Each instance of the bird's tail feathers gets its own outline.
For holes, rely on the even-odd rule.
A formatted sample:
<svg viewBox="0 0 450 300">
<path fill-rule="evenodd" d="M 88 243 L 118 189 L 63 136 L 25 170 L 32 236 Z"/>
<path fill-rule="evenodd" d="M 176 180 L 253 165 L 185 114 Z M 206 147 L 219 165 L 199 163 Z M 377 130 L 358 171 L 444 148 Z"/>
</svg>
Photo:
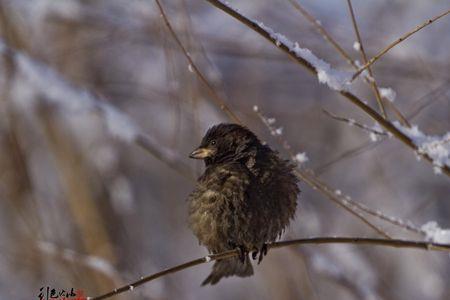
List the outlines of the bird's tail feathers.
<svg viewBox="0 0 450 300">
<path fill-rule="evenodd" d="M 209 284 L 213 285 L 217 283 L 222 278 L 232 276 L 247 277 L 253 275 L 253 268 L 248 257 L 243 264 L 238 258 L 234 257 L 233 258 L 217 261 L 214 264 L 213 269 L 210 275 L 202 282 L 202 286 Z"/>
</svg>

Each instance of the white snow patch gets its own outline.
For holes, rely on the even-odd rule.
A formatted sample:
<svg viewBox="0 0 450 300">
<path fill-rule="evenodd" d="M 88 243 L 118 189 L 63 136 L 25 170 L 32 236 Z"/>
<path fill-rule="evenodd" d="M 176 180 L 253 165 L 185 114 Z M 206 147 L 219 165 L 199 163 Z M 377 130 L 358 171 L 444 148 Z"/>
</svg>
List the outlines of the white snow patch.
<svg viewBox="0 0 450 300">
<path fill-rule="evenodd" d="M 295 161 L 296 161 L 301 164 L 302 164 L 308 161 L 309 159 L 306 153 L 307 152 L 303 152 L 301 153 L 297 153 L 295 156 Z"/>
<path fill-rule="evenodd" d="M 276 119 L 274 118 L 267 118 L 267 122 L 269 125 L 273 125 L 276 121 Z"/>
<path fill-rule="evenodd" d="M 278 136 L 283 134 L 283 127 L 278 127 L 280 128 L 276 128 L 273 132 L 273 135 L 278 135 Z"/>
<path fill-rule="evenodd" d="M 396 92 L 391 88 L 386 88 L 383 87 L 379 88 L 380 95 L 384 98 L 392 102 L 394 102 L 396 98 Z"/>
<path fill-rule="evenodd" d="M 334 90 L 338 90 L 339 91 L 348 89 L 350 85 L 350 81 L 352 76 L 352 72 L 347 72 L 334 69 L 326 62 L 320 59 L 313 54 L 309 49 L 300 47 L 297 42 L 294 43 L 285 36 L 279 33 L 277 33 L 269 27 L 268 27 L 261 22 L 254 21 L 259 27 L 269 33 L 270 36 L 274 39 L 277 46 L 284 45 L 288 48 L 290 52 L 295 54 L 296 56 L 305 60 L 309 63 L 316 69 L 319 82 L 327 85 Z"/>
<path fill-rule="evenodd" d="M 450 229 L 441 229 L 436 221 L 430 221 L 426 223 L 420 228 L 426 233 L 426 239 L 433 242 L 437 243 L 446 244 L 450 244 Z"/>
<path fill-rule="evenodd" d="M 377 142 L 379 138 L 378 135 L 373 132 L 370 132 L 369 136 L 372 142 Z"/>
<path fill-rule="evenodd" d="M 418 148 L 418 154 L 426 154 L 433 160 L 434 170 L 436 174 L 440 174 L 442 172 L 441 168 L 445 166 L 450 166 L 450 132 L 448 132 L 441 137 L 437 136 L 429 136 L 420 131 L 417 125 L 414 125 L 410 128 L 403 126 L 397 121 L 393 122 L 394 126 L 398 128 L 401 132 L 408 136 Z"/>
<path fill-rule="evenodd" d="M 357 51 L 361 51 L 361 44 L 359 42 L 355 41 L 353 44 L 353 49 Z"/>
</svg>

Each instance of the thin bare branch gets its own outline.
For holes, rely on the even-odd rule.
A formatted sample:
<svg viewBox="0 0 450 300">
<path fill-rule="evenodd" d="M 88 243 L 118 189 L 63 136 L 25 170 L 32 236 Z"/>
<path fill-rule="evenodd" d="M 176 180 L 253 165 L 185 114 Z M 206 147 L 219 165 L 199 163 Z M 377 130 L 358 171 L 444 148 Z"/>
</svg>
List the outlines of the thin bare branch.
<svg viewBox="0 0 450 300">
<path fill-rule="evenodd" d="M 352 76 L 352 80 L 356 79 L 361 73 L 384 55 L 393 48 L 410 37 L 411 36 L 425 27 L 431 24 L 441 18 L 449 14 L 450 14 L 450 10 L 448 10 L 438 15 L 433 18 L 426 21 L 411 31 L 408 32 L 392 43 L 390 44 L 381 51 L 367 62 L 365 65 L 358 69 L 358 71 Z"/>
<path fill-rule="evenodd" d="M 352 22 L 357 40 L 359 44 L 359 50 L 361 54 L 364 63 L 366 64 L 368 60 L 361 37 L 357 23 L 352 4 L 351 0 L 347 0 L 347 2 Z M 367 68 L 370 77 L 374 79 L 370 82 L 370 84 L 376 97 L 377 102 L 382 116 L 386 119 L 387 117 L 380 93 L 372 71 L 370 67 Z"/>
<path fill-rule="evenodd" d="M 387 133 L 383 131 L 377 130 L 366 125 L 362 124 L 359 123 L 352 119 L 350 119 L 338 116 L 330 112 L 325 109 L 322 109 L 323 112 L 330 117 L 335 120 L 347 123 L 348 125 L 357 127 L 365 131 L 378 135 L 387 136 Z"/>
<path fill-rule="evenodd" d="M 203 74 L 198 68 L 194 62 L 190 54 L 185 47 L 174 30 L 170 22 L 160 1 L 156 0 L 155 1 L 161 14 L 161 16 L 170 33 L 179 47 L 181 48 L 183 54 L 189 62 L 189 67 L 198 77 L 201 81 L 207 88 L 212 97 L 212 98 L 217 105 L 232 121 L 239 124 L 241 123 L 239 119 L 235 114 L 226 104 L 216 92 L 214 88 Z"/>
<path fill-rule="evenodd" d="M 315 245 L 326 244 L 341 244 L 364 245 L 368 245 L 400 248 L 419 249 L 429 251 L 437 251 L 450 252 L 450 245 L 419 241 L 391 239 L 363 238 L 355 237 L 317 237 L 313 238 L 307 238 L 276 242 L 268 245 L 268 249 L 275 249 L 297 245 L 306 245 L 311 244 Z M 195 266 L 213 261 L 227 259 L 233 257 L 237 257 L 240 252 L 236 249 L 195 259 L 185 263 L 169 268 L 157 273 L 142 278 L 134 282 L 99 296 L 93 297 L 89 297 L 90 300 L 97 300 L 106 299 L 124 292 L 132 290 L 137 287 L 158 278 L 184 270 Z"/>
</svg>

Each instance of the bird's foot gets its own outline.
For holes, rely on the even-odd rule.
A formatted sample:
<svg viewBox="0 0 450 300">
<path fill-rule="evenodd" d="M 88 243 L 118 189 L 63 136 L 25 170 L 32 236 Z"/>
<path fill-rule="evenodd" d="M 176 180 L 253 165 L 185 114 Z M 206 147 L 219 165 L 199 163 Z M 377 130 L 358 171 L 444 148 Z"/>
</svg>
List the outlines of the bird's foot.
<svg viewBox="0 0 450 300">
<path fill-rule="evenodd" d="M 242 245 L 238 245 L 233 242 L 229 241 L 228 243 L 230 247 L 238 250 L 238 257 L 240 261 L 244 264 L 246 259 L 248 258 L 248 255 L 249 253 L 246 248 Z"/>
<path fill-rule="evenodd" d="M 268 251 L 268 247 L 266 243 L 264 243 L 261 248 L 257 250 L 252 252 L 252 259 L 255 260 L 258 258 L 258 264 L 260 264 L 264 256 L 266 256 Z"/>
</svg>

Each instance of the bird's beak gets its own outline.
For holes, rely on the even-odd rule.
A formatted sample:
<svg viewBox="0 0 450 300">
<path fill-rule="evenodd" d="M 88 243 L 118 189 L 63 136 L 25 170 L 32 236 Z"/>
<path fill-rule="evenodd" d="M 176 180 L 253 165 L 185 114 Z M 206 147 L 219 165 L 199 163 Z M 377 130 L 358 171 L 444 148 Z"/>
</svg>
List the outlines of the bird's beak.
<svg viewBox="0 0 450 300">
<path fill-rule="evenodd" d="M 189 155 L 190 158 L 197 159 L 204 159 L 209 157 L 212 156 L 213 152 L 213 150 L 206 148 L 199 148 L 195 150 Z"/>
</svg>

